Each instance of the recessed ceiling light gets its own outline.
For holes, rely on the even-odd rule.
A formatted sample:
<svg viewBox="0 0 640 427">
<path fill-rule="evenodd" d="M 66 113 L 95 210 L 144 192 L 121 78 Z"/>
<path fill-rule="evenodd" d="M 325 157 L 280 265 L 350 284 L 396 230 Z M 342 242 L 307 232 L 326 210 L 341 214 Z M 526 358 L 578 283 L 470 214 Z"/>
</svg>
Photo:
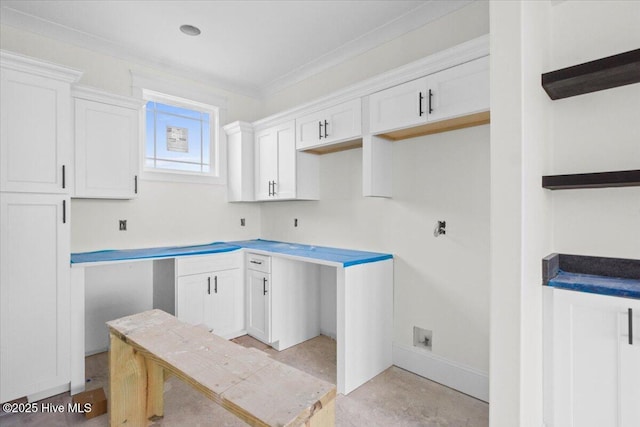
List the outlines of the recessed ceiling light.
<svg viewBox="0 0 640 427">
<path fill-rule="evenodd" d="M 180 27 L 180 31 L 187 35 L 194 36 L 201 34 L 201 30 L 200 29 L 196 27 L 191 25 L 186 24 L 181 26 Z"/>
</svg>

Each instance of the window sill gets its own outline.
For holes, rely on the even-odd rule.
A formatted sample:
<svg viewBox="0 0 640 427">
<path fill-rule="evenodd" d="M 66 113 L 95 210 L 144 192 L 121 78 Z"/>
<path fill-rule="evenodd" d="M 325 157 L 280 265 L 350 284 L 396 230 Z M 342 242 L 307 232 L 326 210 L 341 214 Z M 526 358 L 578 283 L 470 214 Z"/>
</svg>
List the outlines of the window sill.
<svg viewBox="0 0 640 427">
<path fill-rule="evenodd" d="M 151 170 L 142 170 L 140 176 L 140 180 L 163 182 L 186 183 L 212 185 L 225 185 L 226 181 L 223 177 L 217 176 L 193 174 L 169 171 L 167 172 L 162 172 Z"/>
</svg>

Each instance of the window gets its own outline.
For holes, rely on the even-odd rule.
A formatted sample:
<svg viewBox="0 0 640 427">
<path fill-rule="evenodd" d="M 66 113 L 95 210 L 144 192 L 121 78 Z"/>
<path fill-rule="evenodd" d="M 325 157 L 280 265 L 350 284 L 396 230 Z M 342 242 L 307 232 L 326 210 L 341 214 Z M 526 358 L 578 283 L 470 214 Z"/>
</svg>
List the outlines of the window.
<svg viewBox="0 0 640 427">
<path fill-rule="evenodd" d="M 216 166 L 218 162 L 218 108 L 210 105 L 145 90 L 144 97 L 147 102 L 145 107 L 144 170 L 148 172 L 157 172 L 166 174 L 197 175 L 208 177 L 218 176 L 220 172 Z"/>
</svg>

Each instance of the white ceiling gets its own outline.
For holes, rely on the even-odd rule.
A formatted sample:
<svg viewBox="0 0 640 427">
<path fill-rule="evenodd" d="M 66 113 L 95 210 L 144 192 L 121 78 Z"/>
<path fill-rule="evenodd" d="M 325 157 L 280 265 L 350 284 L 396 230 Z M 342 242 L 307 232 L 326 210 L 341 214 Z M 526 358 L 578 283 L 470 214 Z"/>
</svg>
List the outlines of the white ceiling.
<svg viewBox="0 0 640 427">
<path fill-rule="evenodd" d="M 405 0 L 237 1 L 172 1 L 142 0 L 130 1 L 96 0 L 88 1 L 70 0 L 1 0 L 0 21 L 4 24 L 20 28 L 134 62 L 160 67 L 248 95 L 261 96 L 278 90 L 364 52 L 464 6 L 474 0 Z M 183 23 L 200 27 L 202 34 L 196 37 L 184 35 L 178 29 Z"/>
</svg>

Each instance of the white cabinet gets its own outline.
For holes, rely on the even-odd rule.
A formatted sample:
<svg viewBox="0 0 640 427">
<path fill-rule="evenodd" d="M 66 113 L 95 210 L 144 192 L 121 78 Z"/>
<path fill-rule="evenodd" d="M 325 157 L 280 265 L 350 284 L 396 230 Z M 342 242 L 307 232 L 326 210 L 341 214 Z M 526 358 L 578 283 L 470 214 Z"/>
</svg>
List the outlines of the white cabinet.
<svg viewBox="0 0 640 427">
<path fill-rule="evenodd" d="M 253 126 L 249 123 L 237 121 L 224 126 L 224 130 L 227 136 L 227 200 L 230 202 L 255 201 L 254 180 L 254 149 L 255 139 Z"/>
<path fill-rule="evenodd" d="M 246 257 L 247 279 L 247 333 L 257 339 L 280 351 L 320 335 L 320 267 L 312 263 L 291 260 L 283 257 L 248 253 Z"/>
<path fill-rule="evenodd" d="M 0 185 L 0 191 L 46 193 L 69 194 L 72 183 L 72 144 L 70 83 L 80 78 L 80 72 L 40 62 L 2 51 L 1 59 L 0 96 Z"/>
<path fill-rule="evenodd" d="M 241 253 L 229 253 L 177 258 L 176 263 L 176 316 L 183 321 L 197 325 L 201 324 L 205 325 L 218 335 L 227 338 L 231 338 L 244 334 L 244 288 L 242 283 L 241 260 Z"/>
<path fill-rule="evenodd" d="M 369 105 L 370 133 L 375 134 L 383 133 L 472 114 L 489 110 L 489 57 L 483 57 L 478 59 L 372 94 L 369 98 Z"/>
<path fill-rule="evenodd" d="M 247 282 L 247 333 L 257 339 L 267 344 L 271 344 L 271 273 L 271 257 L 252 253 L 246 254 Z"/>
<path fill-rule="evenodd" d="M 316 112 L 312 113 L 296 119 L 296 130 L 297 136 L 296 149 L 300 150 L 311 149 L 336 144 L 355 139 L 360 138 L 362 133 L 361 116 L 361 99 L 359 98 Z"/>
<path fill-rule="evenodd" d="M 598 427 L 602 426 L 629 427 L 640 425 L 640 331 L 640 300 L 606 296 L 556 289 L 545 289 L 545 422 L 548 427 Z M 633 334 L 632 345 L 629 338 L 630 318 L 632 323 Z"/>
<path fill-rule="evenodd" d="M 143 102 L 139 100 L 110 94 L 84 87 L 74 87 L 72 93 L 74 98 L 75 118 L 75 197 L 84 198 L 96 198 L 127 199 L 134 198 L 138 190 L 139 115 Z"/>
<path fill-rule="evenodd" d="M 256 200 L 318 199 L 318 162 L 317 157 L 311 154 L 297 152 L 295 145 L 295 123 L 293 120 L 258 131 L 255 135 L 255 188 Z"/>
<path fill-rule="evenodd" d="M 58 195 L 0 193 L 0 326 L 0 401 L 4 402 L 25 396 L 33 401 L 69 390 L 70 374 L 70 247 L 69 198 Z"/>
<path fill-rule="evenodd" d="M 32 400 L 37 400 L 67 391 L 71 380 L 70 365 L 70 244 L 70 198 L 73 182 L 71 105 L 70 84 L 80 78 L 81 72 L 3 51 L 0 55 L 0 307 L 0 401 L 4 402 L 25 396 Z"/>
<path fill-rule="evenodd" d="M 247 273 L 248 282 L 247 291 L 248 302 L 247 300 L 247 333 L 257 339 L 267 344 L 271 344 L 271 302 L 270 293 L 271 285 L 270 274 L 250 269 Z"/>
</svg>

